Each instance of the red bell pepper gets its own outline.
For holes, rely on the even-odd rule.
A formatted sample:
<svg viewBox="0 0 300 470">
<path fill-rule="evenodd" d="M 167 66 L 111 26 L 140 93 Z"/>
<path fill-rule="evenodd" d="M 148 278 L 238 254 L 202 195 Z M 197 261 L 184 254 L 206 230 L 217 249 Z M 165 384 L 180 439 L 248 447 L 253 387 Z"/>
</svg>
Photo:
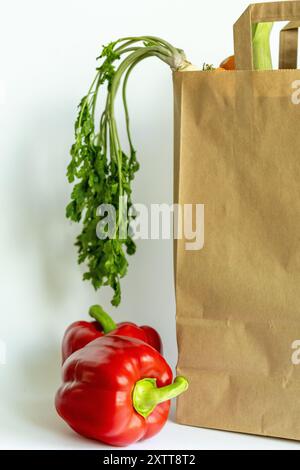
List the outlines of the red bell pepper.
<svg viewBox="0 0 300 470">
<path fill-rule="evenodd" d="M 140 340 L 112 335 L 108 335 L 95 340 L 71 355 L 63 365 L 63 384 L 56 396 L 56 408 L 58 413 L 69 425 L 76 432 L 88 438 L 94 439 L 110 445 L 119 446 L 126 446 L 141 440 L 155 435 L 162 429 L 168 417 L 170 406 L 170 399 L 177 396 L 187 390 L 189 384 L 185 378 L 178 376 L 172 384 L 172 372 L 166 361 L 156 350 Z"/>
<path fill-rule="evenodd" d="M 69 326 L 64 336 L 62 346 L 62 356 L 63 362 L 74 352 L 83 347 L 90 342 L 107 334 L 111 334 L 121 336 L 126 336 L 139 339 L 149 344 L 162 354 L 163 350 L 161 338 L 156 330 L 149 326 L 138 326 L 133 323 L 127 322 L 116 324 L 108 314 L 99 306 L 90 307 L 89 315 L 96 320 L 92 322 L 80 321 L 74 323 Z"/>
</svg>

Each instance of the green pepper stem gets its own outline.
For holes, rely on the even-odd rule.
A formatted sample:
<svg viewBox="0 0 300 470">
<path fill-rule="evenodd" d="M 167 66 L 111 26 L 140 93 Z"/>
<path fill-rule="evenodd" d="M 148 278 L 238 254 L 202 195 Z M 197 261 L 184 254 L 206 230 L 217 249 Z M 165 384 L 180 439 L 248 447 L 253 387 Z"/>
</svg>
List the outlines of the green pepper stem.
<svg viewBox="0 0 300 470">
<path fill-rule="evenodd" d="M 102 307 L 98 305 L 95 305 L 91 307 L 89 311 L 89 315 L 97 321 L 101 326 L 105 335 L 111 332 L 117 328 L 116 324 L 110 316 L 104 311 Z"/>
<path fill-rule="evenodd" d="M 183 393 L 187 390 L 189 385 L 187 379 L 179 376 L 175 378 L 174 383 L 164 387 L 158 388 L 156 383 L 156 379 L 147 378 L 141 380 L 136 383 L 133 392 L 133 405 L 135 410 L 146 419 L 154 410 L 157 405 L 176 397 Z"/>
</svg>

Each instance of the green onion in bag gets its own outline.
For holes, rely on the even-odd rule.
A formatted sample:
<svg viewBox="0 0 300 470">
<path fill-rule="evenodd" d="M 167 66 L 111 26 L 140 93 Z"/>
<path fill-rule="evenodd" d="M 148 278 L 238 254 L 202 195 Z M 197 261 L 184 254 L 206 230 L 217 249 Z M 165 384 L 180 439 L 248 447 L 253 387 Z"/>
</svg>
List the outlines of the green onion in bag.
<svg viewBox="0 0 300 470">
<path fill-rule="evenodd" d="M 273 27 L 273 23 L 269 22 L 265 23 L 253 24 L 253 54 L 254 70 L 271 70 L 273 69 L 271 53 L 270 44 L 270 35 Z"/>
</svg>

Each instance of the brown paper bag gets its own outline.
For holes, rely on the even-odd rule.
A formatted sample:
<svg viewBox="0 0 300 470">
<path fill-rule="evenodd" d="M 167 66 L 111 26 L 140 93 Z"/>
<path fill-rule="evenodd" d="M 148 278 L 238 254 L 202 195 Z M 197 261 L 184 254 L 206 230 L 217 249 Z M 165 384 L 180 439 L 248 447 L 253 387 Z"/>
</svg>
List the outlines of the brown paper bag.
<svg viewBox="0 0 300 470">
<path fill-rule="evenodd" d="M 300 70 L 253 71 L 251 40 L 251 23 L 285 20 L 300 23 L 300 1 L 282 2 L 251 5 L 236 24 L 234 30 L 237 72 L 178 72 L 174 74 L 175 116 L 175 201 L 181 204 L 205 204 L 205 243 L 202 251 L 186 251 L 184 240 L 176 241 L 175 252 L 178 344 L 179 348 L 178 373 L 189 377 L 191 389 L 178 400 L 177 421 L 183 424 L 300 440 L 300 356 L 299 352 L 300 338 L 300 113 Z M 282 33 L 280 61 L 282 67 L 288 63 L 296 67 L 297 36 L 295 32 L 288 38 L 283 35 L 296 29 L 296 24 Z"/>
</svg>

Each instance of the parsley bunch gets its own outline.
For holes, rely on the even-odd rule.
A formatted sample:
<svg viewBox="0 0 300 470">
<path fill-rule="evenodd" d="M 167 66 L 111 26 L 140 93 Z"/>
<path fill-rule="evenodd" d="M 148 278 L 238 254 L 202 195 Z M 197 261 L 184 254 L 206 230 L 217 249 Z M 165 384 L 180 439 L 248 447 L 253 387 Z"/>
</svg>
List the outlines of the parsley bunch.
<svg viewBox="0 0 300 470">
<path fill-rule="evenodd" d="M 125 276 L 128 266 L 127 255 L 133 255 L 137 249 L 131 236 L 122 230 L 122 239 L 117 229 L 114 238 L 99 239 L 96 232 L 97 227 L 102 218 L 97 209 L 102 204 L 111 204 L 115 207 L 118 229 L 127 223 L 119 200 L 126 198 L 128 212 L 132 205 L 132 182 L 139 167 L 130 131 L 130 124 L 126 93 L 128 79 L 135 66 L 144 59 L 155 56 L 167 63 L 174 70 L 182 69 L 189 65 L 182 50 L 175 48 L 167 42 L 155 37 L 147 36 L 123 38 L 111 43 L 102 49 L 96 75 L 88 92 L 81 100 L 77 119 L 75 123 L 75 142 L 71 149 L 71 161 L 67 169 L 68 182 L 75 183 L 66 212 L 67 218 L 75 222 L 82 222 L 82 230 L 75 243 L 78 249 L 78 263 L 85 263 L 88 267 L 83 279 L 91 281 L 96 290 L 104 286 L 110 286 L 114 292 L 112 304 L 118 306 L 121 300 L 120 279 Z M 115 114 L 115 98 L 121 85 L 125 116 L 129 151 L 124 152 L 119 137 Z M 106 87 L 106 100 L 99 122 L 95 120 L 99 90 Z"/>
</svg>

